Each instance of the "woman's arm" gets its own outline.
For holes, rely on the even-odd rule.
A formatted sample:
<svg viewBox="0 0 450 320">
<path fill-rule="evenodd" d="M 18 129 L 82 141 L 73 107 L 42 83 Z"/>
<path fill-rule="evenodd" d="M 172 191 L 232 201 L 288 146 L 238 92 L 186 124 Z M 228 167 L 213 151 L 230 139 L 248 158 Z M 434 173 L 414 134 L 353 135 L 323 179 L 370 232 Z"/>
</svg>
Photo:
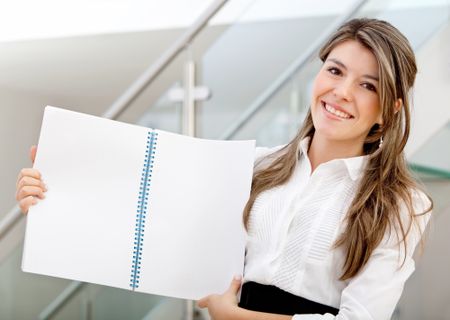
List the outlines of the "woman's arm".
<svg viewBox="0 0 450 320">
<path fill-rule="evenodd" d="M 415 269 L 415 263 L 412 256 L 414 251 L 431 216 L 431 212 L 424 215 L 416 216 L 416 220 L 406 238 L 406 251 L 396 234 L 396 226 L 392 226 L 386 233 L 382 241 L 372 254 L 369 260 L 361 272 L 351 279 L 346 287 L 342 292 L 338 316 L 324 315 L 295 315 L 292 320 L 354 320 L 386 320 L 390 319 L 401 296 L 405 283 Z M 425 194 L 418 192 L 412 192 L 415 212 L 424 212 L 429 206 L 429 202 Z M 407 227 L 409 217 L 404 206 L 404 222 Z"/>
</svg>

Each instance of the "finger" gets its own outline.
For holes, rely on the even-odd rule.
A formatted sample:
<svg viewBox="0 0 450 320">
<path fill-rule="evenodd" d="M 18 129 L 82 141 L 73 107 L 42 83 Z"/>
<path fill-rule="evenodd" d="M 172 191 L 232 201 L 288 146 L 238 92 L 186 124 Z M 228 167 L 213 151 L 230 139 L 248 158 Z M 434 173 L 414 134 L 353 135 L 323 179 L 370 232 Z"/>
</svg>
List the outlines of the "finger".
<svg viewBox="0 0 450 320">
<path fill-rule="evenodd" d="M 24 176 L 28 176 L 32 177 L 36 179 L 41 179 L 41 175 L 39 171 L 37 169 L 29 168 L 23 168 L 19 173 L 18 178 L 16 184 L 16 188 L 18 184 L 18 183 Z"/>
<path fill-rule="evenodd" d="M 16 198 L 17 201 L 20 201 L 25 198 L 29 196 L 32 196 L 37 197 L 41 199 L 44 199 L 45 197 L 43 189 L 39 188 L 41 187 L 29 186 L 25 186 L 17 191 Z"/>
<path fill-rule="evenodd" d="M 29 176 L 24 176 L 19 180 L 17 185 L 17 189 L 20 189 L 26 186 L 35 186 L 39 187 L 45 191 L 43 192 L 47 191 L 47 187 L 43 181 L 39 179 L 34 178 Z"/>
<path fill-rule="evenodd" d="M 36 198 L 32 196 L 28 196 L 20 201 L 19 204 L 20 209 L 23 214 L 27 214 L 28 211 L 31 206 L 36 204 L 37 203 L 37 199 Z"/>
<path fill-rule="evenodd" d="M 237 294 L 241 286 L 242 277 L 240 275 L 236 275 L 233 279 L 228 290 L 230 292 Z"/>
<path fill-rule="evenodd" d="M 30 152 L 30 158 L 32 163 L 34 164 L 37 151 L 37 147 L 38 146 L 34 145 L 32 147 L 31 145 Z"/>
<path fill-rule="evenodd" d="M 209 298 L 211 296 L 207 296 L 201 299 L 197 302 L 197 306 L 200 308 L 206 308 L 208 306 Z"/>
</svg>

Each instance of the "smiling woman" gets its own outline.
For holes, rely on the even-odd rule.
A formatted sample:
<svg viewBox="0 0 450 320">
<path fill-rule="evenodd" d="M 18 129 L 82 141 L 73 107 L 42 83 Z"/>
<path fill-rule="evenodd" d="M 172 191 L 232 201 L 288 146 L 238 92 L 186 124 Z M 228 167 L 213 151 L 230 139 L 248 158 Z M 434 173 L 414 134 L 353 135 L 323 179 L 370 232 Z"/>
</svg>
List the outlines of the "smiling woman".
<svg viewBox="0 0 450 320">
<path fill-rule="evenodd" d="M 285 146 L 258 150 L 250 197 L 244 211 L 244 219 L 248 232 L 248 239 L 242 292 L 239 304 L 236 296 L 241 284 L 240 278 L 233 280 L 228 291 L 221 295 L 211 295 L 199 301 L 200 307 L 207 307 L 213 319 L 281 319 L 340 319 L 377 320 L 390 319 L 402 292 L 404 284 L 414 270 L 413 252 L 431 216 L 432 201 L 418 186 L 409 173 L 404 156 L 404 148 L 408 139 L 410 126 L 409 94 L 417 72 L 414 54 L 407 39 L 394 27 L 387 22 L 374 19 L 354 19 L 342 25 L 322 48 L 319 54 L 323 64 L 314 81 L 310 110 L 303 125 L 294 139 Z"/>
</svg>

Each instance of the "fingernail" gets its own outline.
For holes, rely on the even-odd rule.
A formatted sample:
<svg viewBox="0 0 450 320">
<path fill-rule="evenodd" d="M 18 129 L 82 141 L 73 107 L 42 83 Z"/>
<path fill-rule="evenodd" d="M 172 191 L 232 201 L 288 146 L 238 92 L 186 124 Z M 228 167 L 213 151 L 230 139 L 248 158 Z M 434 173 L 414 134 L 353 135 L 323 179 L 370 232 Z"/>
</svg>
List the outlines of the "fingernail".
<svg viewBox="0 0 450 320">
<path fill-rule="evenodd" d="M 235 275 L 234 278 L 234 280 L 239 281 L 241 281 L 242 277 L 241 275 Z"/>
</svg>

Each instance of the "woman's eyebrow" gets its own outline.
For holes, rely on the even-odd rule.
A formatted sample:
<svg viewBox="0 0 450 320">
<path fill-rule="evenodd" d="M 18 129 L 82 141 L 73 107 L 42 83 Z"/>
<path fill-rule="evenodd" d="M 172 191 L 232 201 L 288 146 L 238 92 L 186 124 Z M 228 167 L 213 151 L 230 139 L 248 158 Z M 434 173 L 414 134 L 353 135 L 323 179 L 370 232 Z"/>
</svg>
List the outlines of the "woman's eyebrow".
<svg viewBox="0 0 450 320">
<path fill-rule="evenodd" d="M 329 58 L 328 61 L 331 61 L 338 65 L 344 69 L 347 70 L 347 68 L 344 63 L 334 58 Z M 375 81 L 379 81 L 379 78 L 376 76 L 371 75 L 367 74 L 366 73 L 363 77 L 371 79 Z"/>
</svg>

